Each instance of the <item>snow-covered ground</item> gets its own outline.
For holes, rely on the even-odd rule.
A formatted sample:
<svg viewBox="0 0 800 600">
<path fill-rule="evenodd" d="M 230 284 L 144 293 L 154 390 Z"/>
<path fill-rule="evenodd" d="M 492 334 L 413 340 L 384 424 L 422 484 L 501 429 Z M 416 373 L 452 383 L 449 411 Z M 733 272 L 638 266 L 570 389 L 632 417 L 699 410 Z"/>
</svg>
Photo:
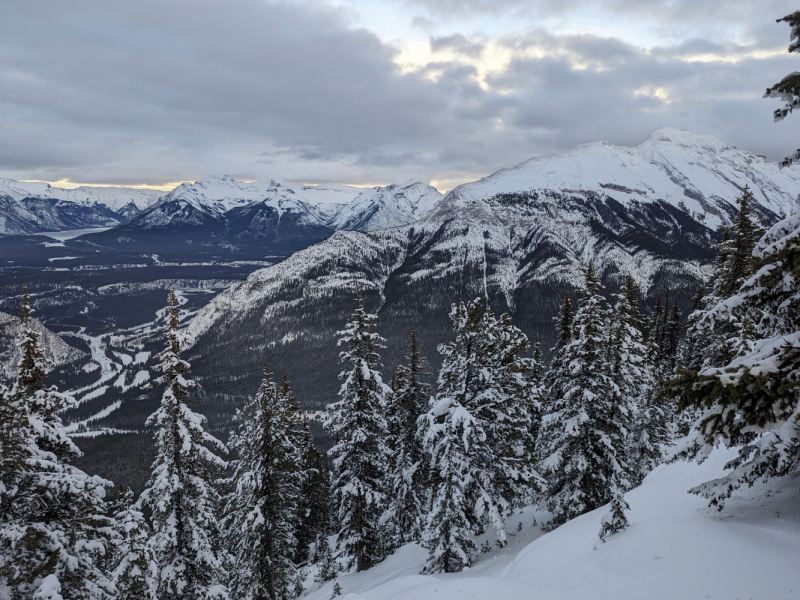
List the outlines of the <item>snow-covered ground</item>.
<svg viewBox="0 0 800 600">
<path fill-rule="evenodd" d="M 418 545 L 408 545 L 368 572 L 340 575 L 338 581 L 346 600 L 450 600 L 455 598 L 497 600 L 636 600 L 751 599 L 778 600 L 800 597 L 800 474 L 748 489 L 730 499 L 722 512 L 707 506 L 706 500 L 686 493 L 689 488 L 722 475 L 724 464 L 735 455 L 732 451 L 718 450 L 703 464 L 680 462 L 661 466 L 648 476 L 643 485 L 625 495 L 631 509 L 628 515 L 632 526 L 600 543 L 598 536 L 603 508 L 582 516 L 545 535 L 538 526 L 534 527 L 530 510 L 508 519 L 509 545 L 480 555 L 472 568 L 461 573 L 426 576 L 418 574 L 427 555 Z M 308 600 L 329 600 L 335 582 L 329 582 L 321 588 L 313 583 Z M 478 539 L 479 546 L 490 536 L 486 535 Z M 517 532 L 518 521 L 523 521 L 522 531 Z M 547 515 L 536 512 L 539 522 Z"/>
<path fill-rule="evenodd" d="M 107 231 L 111 227 L 101 227 L 97 228 L 73 229 L 72 230 L 54 231 L 31 234 L 33 235 L 42 236 L 58 240 L 60 242 L 72 239 L 82 235 Z M 50 247 L 60 245 L 46 242 L 45 245 Z"/>
</svg>

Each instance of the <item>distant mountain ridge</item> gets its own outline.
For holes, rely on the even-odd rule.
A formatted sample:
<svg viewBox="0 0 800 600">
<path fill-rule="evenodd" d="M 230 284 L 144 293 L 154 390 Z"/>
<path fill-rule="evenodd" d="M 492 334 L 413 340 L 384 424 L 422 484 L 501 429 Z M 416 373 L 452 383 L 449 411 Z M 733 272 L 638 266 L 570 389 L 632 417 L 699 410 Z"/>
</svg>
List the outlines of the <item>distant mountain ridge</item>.
<svg viewBox="0 0 800 600">
<path fill-rule="evenodd" d="M 117 187 L 94 187 L 84 186 L 73 189 L 58 188 L 43 182 L 25 182 L 0 178 L 0 235 L 17 235 L 98 227 L 110 227 L 120 224 L 157 201 L 162 192 L 152 190 Z"/>
<path fill-rule="evenodd" d="M 93 235 L 91 239 L 106 244 L 150 244 L 212 246 L 232 249 L 247 247 L 276 251 L 294 251 L 328 238 L 338 229 L 369 231 L 404 226 L 428 214 L 444 196 L 434 188 L 420 182 L 409 181 L 404 184 L 362 189 L 345 186 L 307 186 L 273 180 L 249 183 L 222 176 L 182 184 L 164 196 L 154 205 L 136 215 L 127 222 L 101 234 Z"/>
</svg>

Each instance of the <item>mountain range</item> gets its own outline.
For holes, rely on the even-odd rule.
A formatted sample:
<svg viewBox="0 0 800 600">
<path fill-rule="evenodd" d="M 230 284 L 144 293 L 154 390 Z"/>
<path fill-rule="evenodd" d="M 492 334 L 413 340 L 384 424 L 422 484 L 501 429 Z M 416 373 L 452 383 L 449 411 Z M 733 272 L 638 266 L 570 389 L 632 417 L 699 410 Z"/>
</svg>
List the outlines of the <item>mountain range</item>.
<svg viewBox="0 0 800 600">
<path fill-rule="evenodd" d="M 729 223 L 736 210 L 735 200 L 747 185 L 754 193 L 760 218 L 767 224 L 797 209 L 800 175 L 797 169 L 781 169 L 767 159 L 704 136 L 673 129 L 661 129 L 637 147 L 620 147 L 605 143 L 588 144 L 552 156 L 537 158 L 451 190 L 423 217 L 405 226 L 369 232 L 341 231 L 275 265 L 257 271 L 219 295 L 197 314 L 187 329 L 193 341 L 192 358 L 205 376 L 208 395 L 229 398 L 255 389 L 263 355 L 271 355 L 276 368 L 295 376 L 299 396 L 316 409 L 333 399 L 336 393 L 337 353 L 334 336 L 354 307 L 356 292 L 361 287 L 369 307 L 380 315 L 379 331 L 389 340 L 384 356 L 387 367 L 392 369 L 404 352 L 404 340 L 412 323 L 421 324 L 420 336 L 434 369 L 439 365 L 435 346 L 450 339 L 449 308 L 452 302 L 483 296 L 496 312 L 510 311 L 515 323 L 547 349 L 553 342 L 552 320 L 564 296 L 579 289 L 588 263 L 593 260 L 610 295 L 615 292 L 622 276 L 632 275 L 640 285 L 647 303 L 666 294 L 686 307 L 692 293 L 709 277 L 720 226 Z"/>
<path fill-rule="evenodd" d="M 430 213 L 442 196 L 434 187 L 418 182 L 410 181 L 402 184 L 363 189 L 346 186 L 307 186 L 276 181 L 246 183 L 227 177 L 215 177 L 192 183 L 184 183 L 120 226 L 91 236 L 92 242 L 104 245 L 190 246 L 221 248 L 229 252 L 251 249 L 257 252 L 278 253 L 299 250 L 329 237 L 337 230 L 369 231 L 406 225 Z"/>
<path fill-rule="evenodd" d="M 79 229 L 104 228 L 109 230 L 91 235 L 91 242 L 103 245 L 126 245 L 219 247 L 230 251 L 249 246 L 273 252 L 290 252 L 324 239 L 339 230 L 371 231 L 406 225 L 428 214 L 443 196 L 434 187 L 414 181 L 365 189 L 341 185 L 314 186 L 274 181 L 248 183 L 221 176 L 181 184 L 166 195 L 156 191 L 125 188 L 84 187 L 70 190 L 53 187 L 46 183 L 0 180 L 0 235 L 18 235 Z"/>
</svg>

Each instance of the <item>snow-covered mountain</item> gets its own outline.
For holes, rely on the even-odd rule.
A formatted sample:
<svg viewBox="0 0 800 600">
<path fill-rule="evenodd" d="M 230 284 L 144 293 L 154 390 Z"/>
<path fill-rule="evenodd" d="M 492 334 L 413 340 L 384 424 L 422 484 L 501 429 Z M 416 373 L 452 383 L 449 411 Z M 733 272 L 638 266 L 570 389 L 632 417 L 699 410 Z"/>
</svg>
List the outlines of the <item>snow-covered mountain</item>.
<svg viewBox="0 0 800 600">
<path fill-rule="evenodd" d="M 760 205 L 776 215 L 785 216 L 796 209 L 800 185 L 800 169 L 781 169 L 763 156 L 744 151 L 710 137 L 672 128 L 664 128 L 653 133 L 648 140 L 635 147 L 623 147 L 601 142 L 582 145 L 567 151 L 529 160 L 509 169 L 504 169 L 476 182 L 460 186 L 451 192 L 466 202 L 511 194 L 529 193 L 537 191 L 559 192 L 578 197 L 612 198 L 627 207 L 638 204 L 665 202 L 680 209 L 696 220 L 714 228 L 728 220 L 735 210 L 735 199 L 746 184 L 753 190 Z"/>
<path fill-rule="evenodd" d="M 754 191 L 762 218 L 769 222 L 796 208 L 795 199 L 800 193 L 800 172 L 796 169 L 779 170 L 774 163 L 707 138 L 675 130 L 661 130 L 637 148 L 618 148 L 604 144 L 591 144 L 542 159 L 535 159 L 450 191 L 425 217 L 403 227 L 371 232 L 340 231 L 323 242 L 303 250 L 280 263 L 253 273 L 247 280 L 231 287 L 200 311 L 188 328 L 195 342 L 195 361 L 222 371 L 245 392 L 257 382 L 247 380 L 250 373 L 257 378 L 259 355 L 276 351 L 276 367 L 301 374 L 313 359 L 317 383 L 297 381 L 299 394 L 320 405 L 332 399 L 336 391 L 337 359 L 333 336 L 352 309 L 356 290 L 362 286 L 371 308 L 380 311 L 389 343 L 384 364 L 395 364 L 411 323 L 417 323 L 433 367 L 439 362 L 433 349 L 450 336 L 447 312 L 452 301 L 485 296 L 496 311 L 510 311 L 517 325 L 548 348 L 552 340 L 552 319 L 565 293 L 580 287 L 587 264 L 592 260 L 612 292 L 622 275 L 633 275 L 649 299 L 667 293 L 684 303 L 710 272 L 717 226 L 735 215 L 735 199 L 747 183 Z M 219 356 L 238 357 L 229 364 Z M 312 320 L 307 315 L 325 315 Z"/>
<path fill-rule="evenodd" d="M 156 202 L 161 191 L 116 187 L 91 187 L 85 186 L 73 189 L 58 188 L 42 182 L 25 182 L 0 178 L 0 235 L 14 235 L 97 227 L 109 227 L 120 224 L 135 214 Z"/>
<path fill-rule="evenodd" d="M 428 214 L 443 196 L 434 188 L 416 181 L 365 190 L 348 186 L 312 186 L 282 182 L 273 180 L 248 183 L 221 176 L 183 184 L 164 196 L 154 205 L 113 230 L 97 235 L 93 239 L 130 244 L 140 242 L 153 243 L 154 236 L 164 233 L 163 243 L 238 246 L 255 245 L 273 250 L 296 250 L 327 238 L 335 231 L 344 229 L 366 231 L 404 226 Z"/>
<path fill-rule="evenodd" d="M 0 380 L 11 380 L 17 376 L 17 366 L 21 357 L 21 353 L 17 343 L 20 333 L 19 320 L 8 313 L 0 312 Z M 42 325 L 39 321 L 34 321 L 33 327 L 40 337 L 46 358 L 52 366 L 56 367 L 73 362 L 85 357 L 85 353 L 66 343 L 56 334 Z"/>
<path fill-rule="evenodd" d="M 401 184 L 394 184 L 383 187 L 376 187 L 363 192 L 348 204 L 342 207 L 330 221 L 330 225 L 336 230 L 375 231 L 406 225 L 428 215 L 443 197 L 441 193 L 432 186 L 411 180 Z"/>
</svg>

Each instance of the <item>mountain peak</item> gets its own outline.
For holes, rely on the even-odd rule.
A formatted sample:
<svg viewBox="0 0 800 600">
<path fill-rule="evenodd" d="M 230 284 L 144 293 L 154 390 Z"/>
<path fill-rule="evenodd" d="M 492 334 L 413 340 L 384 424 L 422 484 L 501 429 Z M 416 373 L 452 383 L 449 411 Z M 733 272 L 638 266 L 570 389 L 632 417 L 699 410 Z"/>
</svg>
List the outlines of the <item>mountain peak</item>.
<svg viewBox="0 0 800 600">
<path fill-rule="evenodd" d="M 566 151 L 530 159 L 513 167 L 501 170 L 476 182 L 460 185 L 448 194 L 450 199 L 467 202 L 489 199 L 501 194 L 514 194 L 544 191 L 562 194 L 611 198 L 623 204 L 665 202 L 683 210 L 713 229 L 727 221 L 735 210 L 735 201 L 746 184 L 752 189 L 759 204 L 777 215 L 785 216 L 795 210 L 795 200 L 800 192 L 800 169 L 782 169 L 762 156 L 740 150 L 709 136 L 672 128 L 663 128 L 656 131 L 643 143 L 631 147 L 602 142 L 581 145 Z"/>
</svg>

